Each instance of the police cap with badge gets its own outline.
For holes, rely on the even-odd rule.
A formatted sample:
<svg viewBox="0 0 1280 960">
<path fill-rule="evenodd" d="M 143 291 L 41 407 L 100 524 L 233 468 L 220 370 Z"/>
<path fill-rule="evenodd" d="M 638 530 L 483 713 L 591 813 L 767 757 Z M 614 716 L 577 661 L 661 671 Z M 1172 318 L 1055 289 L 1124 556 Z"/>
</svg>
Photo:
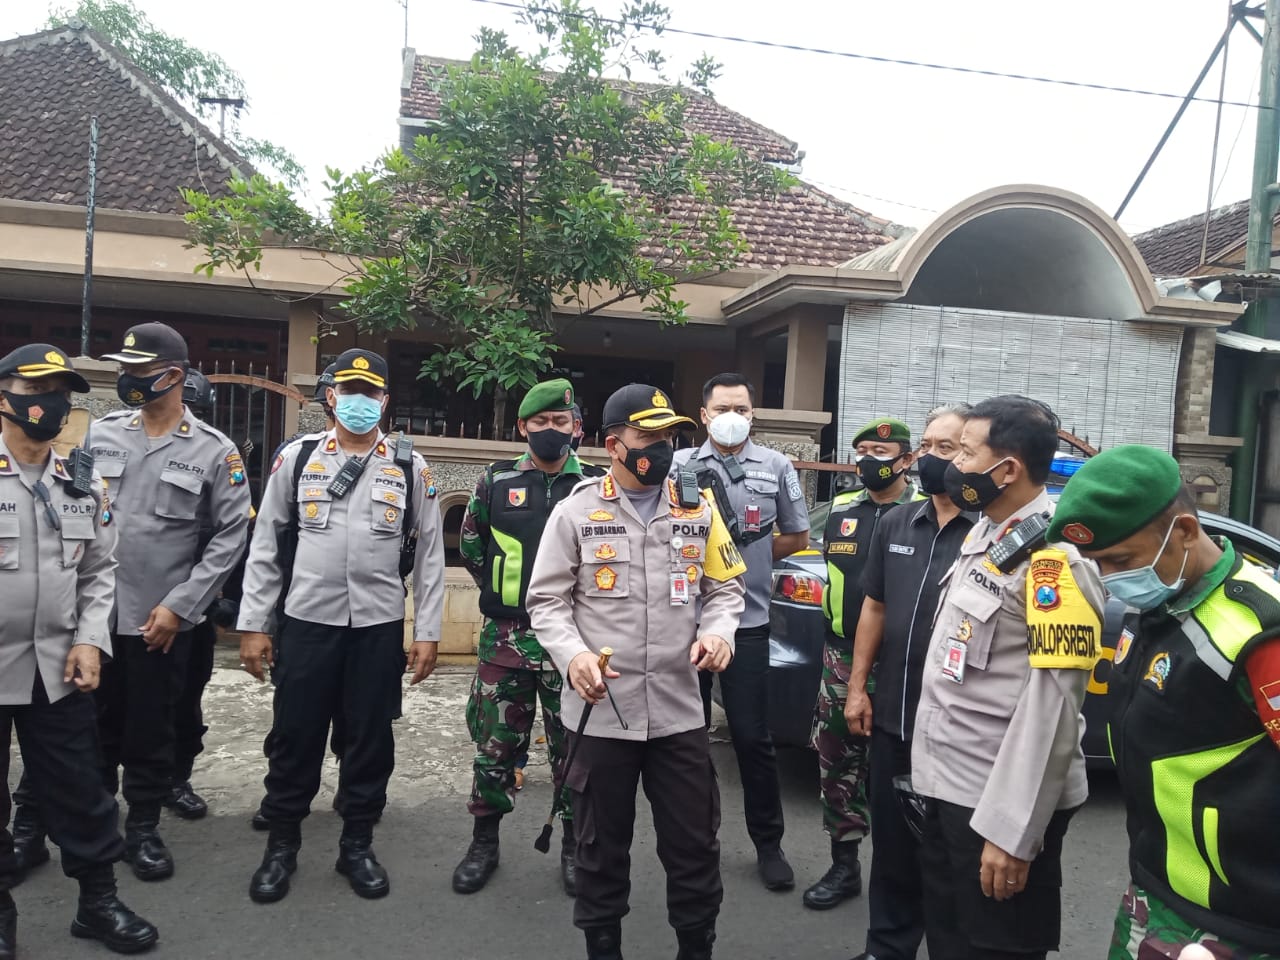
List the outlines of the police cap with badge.
<svg viewBox="0 0 1280 960">
<path fill-rule="evenodd" d="M 103 359 L 126 364 L 144 365 L 163 360 L 186 364 L 190 360 L 186 340 L 173 328 L 161 322 L 148 322 L 133 326 L 126 331 L 122 349 L 116 353 L 104 355 Z"/>
<path fill-rule="evenodd" d="M 71 408 L 63 390 L 86 394 L 91 390 L 88 381 L 74 369 L 66 353 L 51 344 L 31 344 L 16 349 L 0 360 L 0 379 L 15 378 L 33 381 L 52 376 L 60 377 L 63 385 L 48 393 L 20 395 L 6 392 L 5 396 L 14 411 L 3 415 L 19 426 L 32 439 L 45 442 L 51 441 L 60 433 Z M 73 495 L 82 497 L 91 494 L 93 459 L 85 450 L 76 447 L 67 460 L 67 467 L 61 469 L 59 476 Z"/>
<path fill-rule="evenodd" d="M 377 353 L 360 348 L 352 348 L 339 355 L 332 365 L 334 386 L 355 382 L 364 382 L 380 389 L 387 389 L 389 370 L 386 360 Z"/>
<path fill-rule="evenodd" d="M 650 385 L 633 383 L 616 390 L 607 400 L 603 409 L 602 425 L 606 429 L 617 426 L 629 426 L 642 431 L 657 431 L 674 427 L 686 431 L 697 430 L 694 421 L 675 412 L 667 395 L 661 390 Z"/>
</svg>

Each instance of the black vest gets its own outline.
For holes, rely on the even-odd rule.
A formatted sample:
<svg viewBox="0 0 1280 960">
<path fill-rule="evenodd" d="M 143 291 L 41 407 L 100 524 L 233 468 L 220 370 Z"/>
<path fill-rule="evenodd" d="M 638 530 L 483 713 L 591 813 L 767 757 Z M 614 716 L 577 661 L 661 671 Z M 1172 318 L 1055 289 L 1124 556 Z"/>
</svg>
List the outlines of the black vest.
<svg viewBox="0 0 1280 960">
<path fill-rule="evenodd" d="M 525 609 L 526 593 L 537 548 L 550 513 L 583 479 L 602 476 L 605 470 L 579 461 L 583 473 L 561 473 L 552 477 L 537 469 L 516 470 L 514 460 L 494 462 L 487 469 L 489 534 L 485 565 L 486 573 L 480 588 L 479 608 L 488 618 L 519 621 L 527 629 L 528 619 Z"/>
<path fill-rule="evenodd" d="M 1280 632 L 1280 586 L 1262 570 L 1237 558 L 1229 577 L 1182 621 L 1159 610 L 1130 617 L 1121 636 L 1109 685 L 1111 717 L 1108 733 L 1127 805 L 1131 868 L 1134 880 L 1195 925 L 1260 950 L 1275 950 L 1280 940 L 1280 752 L 1264 730 L 1250 694 L 1242 686 L 1243 663 L 1252 645 Z"/>
</svg>

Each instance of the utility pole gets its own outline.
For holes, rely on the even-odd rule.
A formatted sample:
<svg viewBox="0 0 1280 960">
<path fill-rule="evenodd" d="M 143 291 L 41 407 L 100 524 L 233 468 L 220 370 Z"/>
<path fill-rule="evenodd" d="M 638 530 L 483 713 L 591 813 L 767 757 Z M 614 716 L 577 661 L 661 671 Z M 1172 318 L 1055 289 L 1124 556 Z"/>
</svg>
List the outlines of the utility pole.
<svg viewBox="0 0 1280 960">
<path fill-rule="evenodd" d="M 90 117 L 88 172 L 86 200 L 86 223 L 84 269 L 82 293 L 81 341 L 80 356 L 89 357 L 90 339 L 95 221 L 98 138 L 98 126 L 97 115 Z"/>
<path fill-rule="evenodd" d="M 1265 24 L 1251 196 L 1246 251 L 1245 269 L 1247 273 L 1270 273 L 1276 201 L 1280 188 L 1276 181 L 1280 156 L 1280 126 L 1276 110 L 1280 103 L 1280 0 L 1267 0 L 1264 15 Z M 1232 482 L 1231 515 L 1238 519 L 1253 521 L 1260 411 L 1264 381 L 1270 366 L 1261 354 L 1245 354 L 1243 361 L 1237 412 L 1237 429 L 1244 441 L 1236 455 Z M 1266 336 L 1270 301 L 1259 295 L 1251 303 L 1242 319 L 1241 332 L 1256 336 Z"/>
</svg>

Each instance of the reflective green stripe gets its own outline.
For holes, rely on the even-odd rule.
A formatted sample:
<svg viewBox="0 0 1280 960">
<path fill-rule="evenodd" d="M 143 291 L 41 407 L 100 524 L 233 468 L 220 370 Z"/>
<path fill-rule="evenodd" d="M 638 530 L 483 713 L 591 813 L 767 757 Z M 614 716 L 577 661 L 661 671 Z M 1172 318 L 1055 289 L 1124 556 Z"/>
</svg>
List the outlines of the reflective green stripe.
<svg viewBox="0 0 1280 960">
<path fill-rule="evenodd" d="M 498 594 L 503 605 L 509 607 L 516 607 L 520 605 L 520 597 L 523 566 L 523 546 L 519 540 L 491 526 L 491 532 L 503 557 L 495 562 L 492 571 L 492 585 L 494 592 Z"/>
<path fill-rule="evenodd" d="M 1202 624 L 1214 645 L 1232 664 L 1246 642 L 1261 631 L 1261 624 L 1253 610 L 1241 603 L 1227 598 L 1224 586 L 1220 586 L 1194 610 L 1192 615 Z M 1242 566 L 1236 578 L 1256 582 L 1247 564 Z"/>
<path fill-rule="evenodd" d="M 1165 828 L 1166 838 L 1166 869 L 1170 886 L 1177 894 L 1192 902 L 1209 909 L 1210 866 L 1200 854 L 1195 835 L 1195 808 L 1194 795 L 1197 784 L 1212 775 L 1262 739 L 1265 733 L 1241 742 L 1191 754 L 1152 761 L 1153 796 L 1156 808 Z M 1206 828 L 1206 845 L 1213 857 L 1217 856 L 1216 822 L 1215 833 L 1210 842 Z"/>
<path fill-rule="evenodd" d="M 830 622 L 833 632 L 844 638 L 843 621 L 845 576 L 834 564 L 828 563 L 828 588 L 824 595 L 824 612 Z"/>
<path fill-rule="evenodd" d="M 1210 863 L 1222 884 L 1229 884 L 1222 868 L 1218 844 L 1218 830 L 1219 812 L 1216 807 L 1205 807 L 1203 814 L 1203 831 L 1206 850 Z"/>
</svg>

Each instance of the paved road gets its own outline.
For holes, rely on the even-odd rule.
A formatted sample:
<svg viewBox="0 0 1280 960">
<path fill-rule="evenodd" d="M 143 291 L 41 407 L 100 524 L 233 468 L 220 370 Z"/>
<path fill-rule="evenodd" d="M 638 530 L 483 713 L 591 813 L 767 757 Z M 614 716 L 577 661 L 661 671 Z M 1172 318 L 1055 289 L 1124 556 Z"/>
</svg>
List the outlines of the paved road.
<svg viewBox="0 0 1280 960">
<path fill-rule="evenodd" d="M 570 922 L 570 903 L 559 889 L 556 857 L 537 854 L 531 847 L 551 800 L 545 758 L 535 752 L 517 811 L 503 823 L 503 864 L 485 892 L 467 898 L 452 894 L 448 880 L 471 832 L 464 805 L 469 783 L 469 748 L 462 711 L 470 673 L 445 671 L 405 695 L 405 718 L 398 728 L 400 767 L 393 780 L 390 808 L 376 836 L 376 850 L 392 876 L 392 893 L 384 901 L 361 901 L 332 869 L 340 823 L 328 806 L 337 775 L 330 761 L 317 811 L 304 825 L 304 845 L 291 896 L 277 905 L 259 906 L 247 900 L 247 882 L 260 857 L 263 836 L 249 830 L 248 819 L 260 797 L 263 766 L 259 745 L 269 721 L 269 693 L 231 666 L 218 669 L 206 701 L 211 717 L 209 749 L 197 765 L 196 784 L 212 803 L 213 815 L 195 824 L 169 819 L 162 826 L 177 859 L 177 875 L 163 884 L 143 884 L 121 869 L 122 896 L 161 927 L 160 954 L 190 960 L 252 957 L 309 960 L 418 957 L 470 959 L 582 957 L 582 941 Z M 827 854 L 816 796 L 816 766 L 805 751 L 783 754 L 788 853 L 797 870 L 799 888 L 792 894 L 769 894 L 754 879 L 754 858 L 742 822 L 741 792 L 729 743 L 714 745 L 724 798 L 723 871 L 727 897 L 720 921 L 719 957 L 842 960 L 860 951 L 867 917 L 865 897 L 824 914 L 803 909 L 799 890 L 822 874 Z M 1120 803 L 1113 779 L 1102 777 L 1068 835 L 1064 868 L 1064 959 L 1103 957 L 1124 874 L 1124 840 Z M 104 957 L 104 949 L 69 939 L 65 932 L 74 908 L 75 886 L 61 875 L 56 863 L 42 868 L 17 891 L 22 956 L 27 960 Z M 627 960 L 654 960 L 675 956 L 674 939 L 665 921 L 662 872 L 655 856 L 651 820 L 641 814 L 633 856 L 633 911 L 623 925 Z"/>
</svg>

